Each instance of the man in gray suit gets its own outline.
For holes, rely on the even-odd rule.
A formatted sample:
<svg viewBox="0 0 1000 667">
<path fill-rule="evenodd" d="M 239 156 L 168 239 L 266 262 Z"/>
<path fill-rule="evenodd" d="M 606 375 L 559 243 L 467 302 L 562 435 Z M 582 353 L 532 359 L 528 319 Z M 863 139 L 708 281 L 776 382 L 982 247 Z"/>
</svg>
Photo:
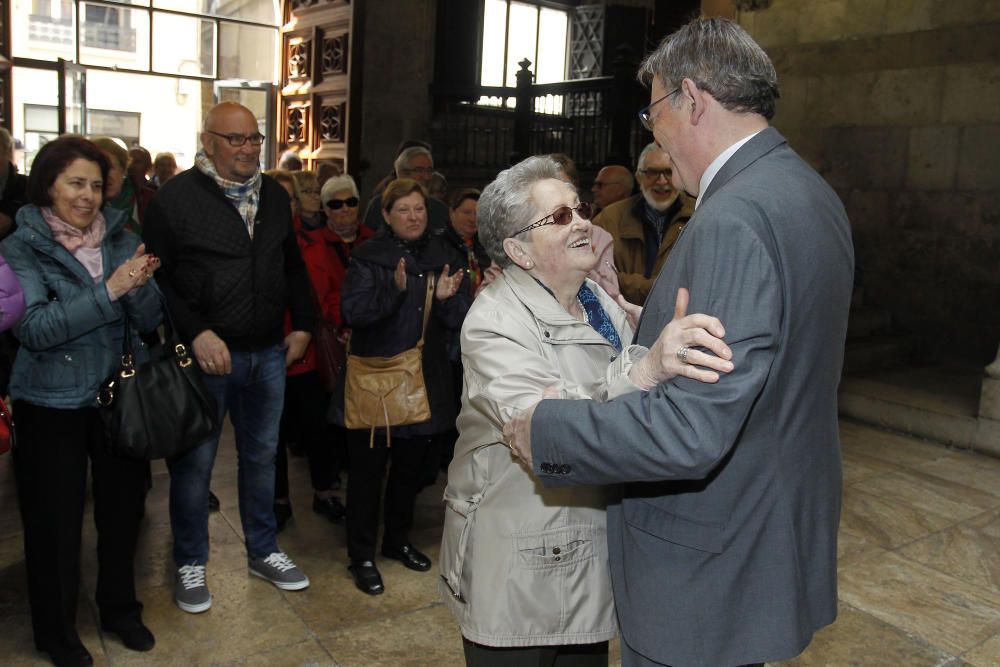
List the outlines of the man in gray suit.
<svg viewBox="0 0 1000 667">
<path fill-rule="evenodd" d="M 649 295 L 637 331 L 636 342 L 649 346 L 671 318 L 674 296 L 682 286 L 690 290 L 691 311 L 715 314 L 724 324 L 735 370 L 712 385 L 679 376 L 647 392 L 636 392 L 610 402 L 544 400 L 506 424 L 507 441 L 546 486 L 624 483 L 622 500 L 608 508 L 608 535 L 614 590 L 623 639 L 623 665 L 728 667 L 790 658 L 804 650 L 815 631 L 836 617 L 836 541 L 841 499 L 841 465 L 837 415 L 837 395 L 852 283 L 853 258 L 849 224 L 837 195 L 768 125 L 778 93 L 775 69 L 762 49 L 737 24 L 721 19 L 697 19 L 667 39 L 642 65 L 641 76 L 651 83 L 651 104 L 640 114 L 674 164 L 674 183 L 698 198 L 696 210 Z M 706 357 L 700 349 L 681 348 L 675 352 L 691 371 Z"/>
</svg>

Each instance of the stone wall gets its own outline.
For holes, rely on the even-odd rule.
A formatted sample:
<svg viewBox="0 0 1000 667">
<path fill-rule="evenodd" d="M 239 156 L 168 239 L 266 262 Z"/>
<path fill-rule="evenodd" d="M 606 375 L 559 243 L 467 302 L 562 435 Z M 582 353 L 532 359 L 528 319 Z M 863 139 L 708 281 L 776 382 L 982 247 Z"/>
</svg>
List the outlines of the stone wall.
<svg viewBox="0 0 1000 667">
<path fill-rule="evenodd" d="M 774 0 L 769 9 L 738 13 L 737 18 L 771 55 L 778 71 L 782 94 L 774 123 L 836 189 L 844 201 L 852 223 L 865 304 L 890 310 L 898 329 L 916 334 L 926 357 L 956 356 L 985 365 L 994 357 L 1000 337 L 1000 3 L 993 0 Z"/>
<path fill-rule="evenodd" d="M 379 0 L 366 5 L 363 29 L 363 82 L 361 162 L 369 165 L 361 176 L 360 186 L 365 200 L 375 184 L 391 171 L 399 142 L 408 139 L 429 139 L 429 126 L 431 113 L 430 84 L 432 80 L 435 31 L 436 0 Z"/>
</svg>

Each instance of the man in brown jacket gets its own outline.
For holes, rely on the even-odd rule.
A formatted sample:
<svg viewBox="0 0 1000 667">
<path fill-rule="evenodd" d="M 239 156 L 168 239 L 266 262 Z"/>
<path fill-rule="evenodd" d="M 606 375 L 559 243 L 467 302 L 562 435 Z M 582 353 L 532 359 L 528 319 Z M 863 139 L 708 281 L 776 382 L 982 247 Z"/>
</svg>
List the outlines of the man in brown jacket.
<svg viewBox="0 0 1000 667">
<path fill-rule="evenodd" d="M 617 269 L 621 292 L 629 302 L 639 305 L 643 304 L 670 251 L 694 210 L 694 199 L 674 188 L 671 182 L 672 164 L 668 155 L 653 143 L 649 143 L 640 154 L 636 173 L 641 193 L 610 205 L 592 221 L 608 231 L 614 239 L 614 263 Z"/>
</svg>

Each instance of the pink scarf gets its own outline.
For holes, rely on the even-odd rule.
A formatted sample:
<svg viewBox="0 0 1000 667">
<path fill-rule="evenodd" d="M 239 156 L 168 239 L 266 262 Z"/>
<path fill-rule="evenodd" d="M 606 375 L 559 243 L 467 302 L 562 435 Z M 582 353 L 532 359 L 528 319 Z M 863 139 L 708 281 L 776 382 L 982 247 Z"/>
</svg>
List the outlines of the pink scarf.
<svg viewBox="0 0 1000 667">
<path fill-rule="evenodd" d="M 103 214 L 99 211 L 92 224 L 85 229 L 81 230 L 65 222 L 54 213 L 50 207 L 42 207 L 41 212 L 43 217 L 53 234 L 53 238 L 69 251 L 84 267 L 96 283 L 103 279 L 103 262 L 101 245 L 106 231 L 106 222 Z"/>
</svg>

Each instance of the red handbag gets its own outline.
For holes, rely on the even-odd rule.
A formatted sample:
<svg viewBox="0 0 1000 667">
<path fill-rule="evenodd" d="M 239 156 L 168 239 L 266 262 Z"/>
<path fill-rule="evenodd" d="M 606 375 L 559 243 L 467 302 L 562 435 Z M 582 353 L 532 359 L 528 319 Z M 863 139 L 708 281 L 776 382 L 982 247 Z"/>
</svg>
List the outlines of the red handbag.
<svg viewBox="0 0 1000 667">
<path fill-rule="evenodd" d="M 9 409 L 4 401 L 0 398 L 0 454 L 7 453 L 11 449 L 15 439 L 13 419 Z"/>
</svg>

